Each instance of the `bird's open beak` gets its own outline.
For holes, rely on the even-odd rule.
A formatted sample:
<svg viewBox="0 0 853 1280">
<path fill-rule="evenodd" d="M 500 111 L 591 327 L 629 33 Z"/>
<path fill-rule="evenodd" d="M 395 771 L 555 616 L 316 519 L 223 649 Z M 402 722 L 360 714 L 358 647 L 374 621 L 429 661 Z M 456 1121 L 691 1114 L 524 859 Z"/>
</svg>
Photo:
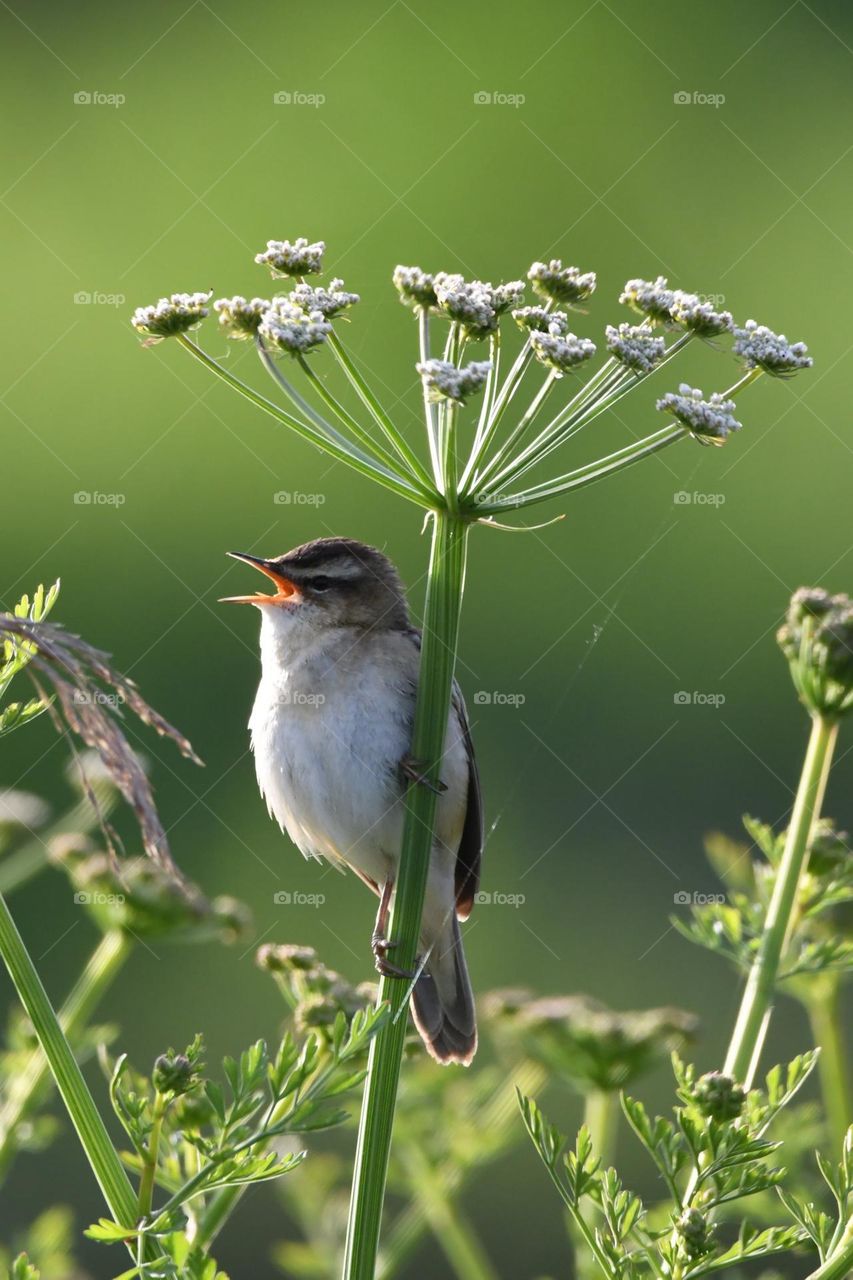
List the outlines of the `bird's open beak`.
<svg viewBox="0 0 853 1280">
<path fill-rule="evenodd" d="M 270 562 L 247 553 L 227 552 L 230 557 L 246 562 L 259 570 L 273 581 L 276 587 L 275 594 L 258 593 L 249 595 L 221 598 L 220 602 L 262 605 L 273 604 L 281 604 L 289 601 L 295 603 L 301 598 L 300 592 L 294 583 L 276 571 Z"/>
</svg>

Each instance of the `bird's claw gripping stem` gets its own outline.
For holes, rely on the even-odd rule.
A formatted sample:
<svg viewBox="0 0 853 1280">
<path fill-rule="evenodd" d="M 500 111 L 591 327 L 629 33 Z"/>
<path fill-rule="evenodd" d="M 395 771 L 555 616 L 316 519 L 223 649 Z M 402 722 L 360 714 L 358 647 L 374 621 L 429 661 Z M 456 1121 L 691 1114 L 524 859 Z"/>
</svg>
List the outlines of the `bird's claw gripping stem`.
<svg viewBox="0 0 853 1280">
<path fill-rule="evenodd" d="M 440 781 L 434 783 L 426 777 L 426 764 L 407 754 L 400 763 L 400 769 L 405 778 L 430 790 L 437 795 L 441 795 L 447 791 L 447 785 Z"/>
</svg>

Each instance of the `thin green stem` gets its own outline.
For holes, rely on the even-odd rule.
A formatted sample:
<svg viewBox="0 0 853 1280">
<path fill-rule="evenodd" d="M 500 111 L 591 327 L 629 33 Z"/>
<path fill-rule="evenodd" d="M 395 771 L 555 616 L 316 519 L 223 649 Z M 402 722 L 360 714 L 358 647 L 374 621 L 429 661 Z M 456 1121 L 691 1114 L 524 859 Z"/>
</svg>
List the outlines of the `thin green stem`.
<svg viewBox="0 0 853 1280">
<path fill-rule="evenodd" d="M 430 398 L 429 391 L 426 380 L 422 378 L 422 390 L 425 420 L 431 464 L 436 488 L 442 492 L 442 480 L 438 431 L 437 406 Z M 425 364 L 431 359 L 430 328 L 429 308 L 423 307 L 418 310 L 418 330 L 420 363 Z"/>
<path fill-rule="evenodd" d="M 482 504 L 472 508 L 478 516 L 496 514 L 513 509 L 521 509 L 577 489 L 617 472 L 685 437 L 688 433 L 686 428 L 674 424 L 661 429 L 657 432 L 614 453 L 560 477 L 515 494 L 509 494 L 496 501 Z"/>
<path fill-rule="evenodd" d="M 846 1133 L 853 1110 L 850 1097 L 849 1074 L 844 1038 L 842 1034 L 843 1018 L 840 1006 L 840 976 L 836 973 L 824 973 L 809 981 L 808 992 L 804 1000 L 815 1044 L 821 1048 L 817 1066 L 826 1116 L 831 1137 L 836 1145 L 840 1146 Z"/>
<path fill-rule="evenodd" d="M 4 899 L 0 895 L 0 950 L 11 978 L 38 1037 L 62 1098 L 109 1209 L 116 1221 L 129 1226 L 135 1222 L 136 1202 L 132 1187 L 110 1138 L 38 975 Z"/>
<path fill-rule="evenodd" d="M 115 980 L 133 947 L 129 936 L 118 930 L 111 930 L 103 936 L 58 1014 L 59 1025 L 71 1044 L 79 1037 L 105 993 Z M 43 1052 L 39 1049 L 33 1052 L 12 1081 L 0 1112 L 0 1178 L 6 1173 L 16 1153 L 16 1128 L 26 1117 L 41 1093 L 49 1072 L 48 1062 Z"/>
<path fill-rule="evenodd" d="M 480 489 L 489 483 L 489 476 L 494 472 L 500 470 L 503 461 L 511 455 L 512 451 L 521 440 L 536 417 L 546 400 L 557 384 L 558 374 L 556 370 L 550 369 L 538 391 L 503 445 L 477 476 L 477 485 Z"/>
<path fill-rule="evenodd" d="M 433 514 L 432 541 L 426 597 L 420 669 L 411 752 L 423 769 L 425 782 L 409 787 L 399 869 L 390 932 L 395 942 L 395 963 L 408 970 L 416 965 L 421 918 L 433 837 L 437 787 L 449 713 L 464 582 L 467 524 L 443 511 Z M 407 1022 L 409 984 L 403 979 L 382 977 L 378 999 L 391 1003 L 392 1017 L 372 1040 L 360 1122 L 345 1252 L 344 1275 L 347 1280 L 374 1280 L 397 1089 Z"/>
<path fill-rule="evenodd" d="M 418 1194 L 431 1230 L 459 1280 L 499 1280 L 498 1275 L 475 1232 L 458 1207 L 455 1198 L 446 1195 L 440 1180 L 419 1145 L 411 1144 L 403 1153 L 403 1159 L 410 1182 L 418 1187 Z"/>
<path fill-rule="evenodd" d="M 167 1103 L 162 1094 L 156 1093 L 152 1119 L 152 1126 L 142 1164 L 142 1170 L 138 1193 L 138 1217 L 143 1220 L 151 1213 L 162 1129 L 167 1107 Z"/>
<path fill-rule="evenodd" d="M 432 504 L 410 485 L 398 477 L 388 473 L 377 464 L 369 463 L 363 460 L 360 454 L 354 451 L 354 446 L 343 448 L 314 428 L 296 418 L 237 378 L 206 353 L 185 335 L 178 335 L 176 339 L 196 359 L 249 401 L 311 443 L 360 473 L 379 482 L 385 487 L 421 507 L 429 509 Z"/>
<path fill-rule="evenodd" d="M 328 344 L 348 380 L 358 396 L 401 459 L 428 491 L 432 491 L 432 482 L 428 472 L 372 391 L 369 385 L 362 376 L 336 333 L 332 332 L 328 338 Z"/>
<path fill-rule="evenodd" d="M 806 864 L 810 834 L 820 814 L 838 731 L 838 721 L 815 715 L 783 853 L 776 875 L 758 953 L 751 967 L 723 1070 L 745 1086 L 751 1086 L 766 1034 L 781 959 L 788 941 L 792 916 L 802 873 Z"/>
<path fill-rule="evenodd" d="M 358 422 L 338 400 L 311 366 L 305 357 L 300 355 L 297 359 L 303 371 L 320 397 L 336 416 L 352 437 L 373 454 L 391 474 L 410 481 L 423 495 L 431 500 L 433 495 L 433 489 L 428 476 L 424 476 L 423 480 L 417 475 L 403 477 L 398 468 L 397 460 L 383 447 L 373 440 L 369 433 L 362 429 Z"/>
</svg>

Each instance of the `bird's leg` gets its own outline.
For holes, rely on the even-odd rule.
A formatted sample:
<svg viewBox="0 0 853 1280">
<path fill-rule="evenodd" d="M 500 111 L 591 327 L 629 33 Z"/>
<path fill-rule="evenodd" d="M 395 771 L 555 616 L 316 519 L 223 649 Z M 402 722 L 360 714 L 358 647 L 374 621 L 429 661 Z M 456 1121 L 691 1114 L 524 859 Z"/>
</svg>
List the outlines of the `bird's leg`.
<svg viewBox="0 0 853 1280">
<path fill-rule="evenodd" d="M 380 895 L 380 899 L 371 944 L 377 971 L 383 976 L 410 980 L 415 977 L 414 973 L 393 964 L 387 958 L 387 952 L 398 944 L 386 938 L 388 918 L 394 883 L 390 878 L 384 882 Z"/>
<path fill-rule="evenodd" d="M 410 781 L 426 787 L 437 795 L 440 795 L 447 791 L 447 786 L 442 782 L 432 783 L 426 776 L 426 768 L 423 762 L 410 755 L 405 755 L 400 763 L 400 770 L 404 777 Z"/>
</svg>

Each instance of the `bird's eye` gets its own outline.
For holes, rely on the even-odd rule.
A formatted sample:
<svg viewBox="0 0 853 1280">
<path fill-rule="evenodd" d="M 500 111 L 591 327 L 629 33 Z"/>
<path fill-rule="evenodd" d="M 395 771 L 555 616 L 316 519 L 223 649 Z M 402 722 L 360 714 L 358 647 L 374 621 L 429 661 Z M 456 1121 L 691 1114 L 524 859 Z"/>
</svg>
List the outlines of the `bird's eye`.
<svg viewBox="0 0 853 1280">
<path fill-rule="evenodd" d="M 311 586 L 314 591 L 323 592 L 330 588 L 332 584 L 332 580 L 327 576 L 323 575 L 318 575 L 311 580 Z"/>
</svg>

